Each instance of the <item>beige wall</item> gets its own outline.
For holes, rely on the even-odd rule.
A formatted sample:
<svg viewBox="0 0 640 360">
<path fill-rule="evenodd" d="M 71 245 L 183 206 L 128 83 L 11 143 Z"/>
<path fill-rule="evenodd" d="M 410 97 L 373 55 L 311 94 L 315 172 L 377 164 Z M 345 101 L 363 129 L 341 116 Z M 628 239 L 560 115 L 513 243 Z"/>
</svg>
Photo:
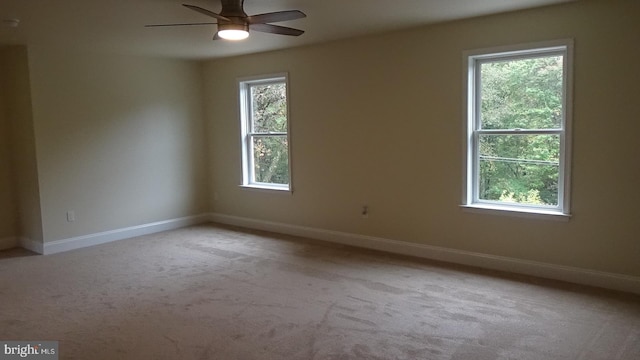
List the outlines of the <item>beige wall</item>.
<svg viewBox="0 0 640 360">
<path fill-rule="evenodd" d="M 34 121 L 44 236 L 46 242 L 204 213 L 207 209 L 206 167 L 201 94 L 201 68 L 197 63 L 85 52 L 61 52 L 48 48 L 31 47 L 29 53 Z M 67 222 L 66 211 L 75 211 L 76 222 Z"/>
<path fill-rule="evenodd" d="M 5 81 L 5 112 L 10 132 L 10 148 L 11 170 L 13 186 L 11 190 L 14 202 L 14 215 L 17 222 L 16 236 L 36 241 L 42 241 L 42 232 L 37 164 L 35 153 L 35 142 L 32 117 L 27 49 L 23 46 L 11 46 L 1 49 L 0 54 L 2 74 Z"/>
<path fill-rule="evenodd" d="M 636 205 L 640 203 L 640 176 L 638 140 L 640 109 L 637 105 L 640 55 L 640 1 L 582 1 L 572 4 L 449 23 L 404 32 L 269 53 L 212 61 L 205 64 L 205 98 L 210 148 L 211 200 L 213 211 L 224 214 L 361 234 L 548 263 L 640 276 L 640 213 Z M 461 210 L 463 132 L 462 113 L 463 83 L 462 56 L 463 50 L 566 38 L 575 38 L 575 67 L 572 211 L 573 217 L 569 223 L 469 213 Z M 239 189 L 241 171 L 236 81 L 238 77 L 289 71 L 293 180 L 293 196 Z M 363 204 L 371 206 L 369 219 L 361 218 L 359 212 Z"/>
<path fill-rule="evenodd" d="M 17 208 L 14 196 L 15 190 L 14 185 L 14 176 L 11 164 L 11 135 L 10 137 L 11 129 L 7 112 L 6 105 L 8 89 L 7 73 L 3 54 L 5 50 L 0 48 L 0 249 L 14 246 L 17 233 Z"/>
</svg>

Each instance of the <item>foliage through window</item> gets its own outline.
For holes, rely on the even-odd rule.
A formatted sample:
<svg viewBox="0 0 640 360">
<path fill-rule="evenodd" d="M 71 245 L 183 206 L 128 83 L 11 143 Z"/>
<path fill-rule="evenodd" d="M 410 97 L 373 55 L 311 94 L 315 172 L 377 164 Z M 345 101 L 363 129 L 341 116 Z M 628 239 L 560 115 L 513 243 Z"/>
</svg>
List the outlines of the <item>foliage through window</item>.
<svg viewBox="0 0 640 360">
<path fill-rule="evenodd" d="M 567 81 L 569 72 L 568 44 L 547 47 L 494 53 L 479 53 L 468 56 L 468 82 L 467 145 L 467 205 L 474 205 L 531 211 L 548 211 L 568 214 L 568 126 L 569 122 Z"/>
<path fill-rule="evenodd" d="M 287 79 L 285 75 L 240 81 L 240 95 L 242 130 L 243 156 L 243 185 L 248 186 L 284 190 L 290 190 L 290 179 L 287 92 Z"/>
</svg>

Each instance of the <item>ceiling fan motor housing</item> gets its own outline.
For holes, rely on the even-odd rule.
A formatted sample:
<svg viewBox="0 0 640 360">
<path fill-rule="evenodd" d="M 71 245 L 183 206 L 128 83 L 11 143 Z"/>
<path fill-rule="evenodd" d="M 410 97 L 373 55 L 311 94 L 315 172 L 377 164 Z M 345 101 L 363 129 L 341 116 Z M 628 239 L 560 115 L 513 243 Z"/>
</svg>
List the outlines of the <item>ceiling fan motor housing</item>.
<svg viewBox="0 0 640 360">
<path fill-rule="evenodd" d="M 231 30 L 242 30 L 248 32 L 249 30 L 249 25 L 245 22 L 240 19 L 240 21 L 239 22 L 233 21 L 237 19 L 231 18 L 232 22 L 227 22 L 219 21 L 218 26 L 218 31 Z"/>
<path fill-rule="evenodd" d="M 222 9 L 220 15 L 228 18 L 233 21 L 237 19 L 240 23 L 245 21 L 243 19 L 247 17 L 247 15 L 243 9 L 243 4 L 244 0 L 222 0 Z"/>
</svg>

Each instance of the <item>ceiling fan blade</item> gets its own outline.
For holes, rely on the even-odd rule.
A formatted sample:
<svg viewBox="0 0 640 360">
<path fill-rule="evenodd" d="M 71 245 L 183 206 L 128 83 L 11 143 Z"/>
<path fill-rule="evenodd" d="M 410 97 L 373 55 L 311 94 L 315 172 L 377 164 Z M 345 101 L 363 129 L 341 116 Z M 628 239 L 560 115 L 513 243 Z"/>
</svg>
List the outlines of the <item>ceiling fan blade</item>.
<svg viewBox="0 0 640 360">
<path fill-rule="evenodd" d="M 270 24 L 250 24 L 250 29 L 253 30 L 268 33 L 293 36 L 298 36 L 303 34 L 305 32 L 302 30 Z"/>
<path fill-rule="evenodd" d="M 195 11 L 215 18 L 219 20 L 227 21 L 231 21 L 230 19 L 221 15 L 205 9 L 197 6 L 187 4 L 183 4 L 183 6 Z"/>
<path fill-rule="evenodd" d="M 283 11 L 267 13 L 250 16 L 247 17 L 246 20 L 249 24 L 261 24 L 293 20 L 306 17 L 306 14 L 298 10 L 292 10 L 288 11 Z"/>
<path fill-rule="evenodd" d="M 163 24 L 154 24 L 144 25 L 144 27 L 162 27 L 181 26 L 192 26 L 209 25 L 213 25 L 218 23 L 212 22 L 205 22 L 203 23 L 183 23 Z"/>
</svg>

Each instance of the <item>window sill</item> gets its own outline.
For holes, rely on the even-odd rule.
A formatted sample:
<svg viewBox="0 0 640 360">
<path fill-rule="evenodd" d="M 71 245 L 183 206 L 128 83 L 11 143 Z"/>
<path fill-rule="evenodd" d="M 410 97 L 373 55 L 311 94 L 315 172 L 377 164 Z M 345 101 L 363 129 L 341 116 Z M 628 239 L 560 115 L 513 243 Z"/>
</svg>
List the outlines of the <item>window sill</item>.
<svg viewBox="0 0 640 360">
<path fill-rule="evenodd" d="M 483 204 L 469 204 L 465 205 L 460 205 L 463 211 L 485 214 L 526 218 L 533 219 L 560 221 L 568 222 L 572 215 L 559 212 L 561 211 L 539 209 L 517 208 L 506 206 Z"/>
<path fill-rule="evenodd" d="M 285 194 L 292 194 L 293 192 L 292 188 L 286 187 L 276 186 L 262 185 L 250 184 L 248 185 L 239 185 L 239 187 L 245 189 L 253 191 L 270 192 Z"/>
</svg>

